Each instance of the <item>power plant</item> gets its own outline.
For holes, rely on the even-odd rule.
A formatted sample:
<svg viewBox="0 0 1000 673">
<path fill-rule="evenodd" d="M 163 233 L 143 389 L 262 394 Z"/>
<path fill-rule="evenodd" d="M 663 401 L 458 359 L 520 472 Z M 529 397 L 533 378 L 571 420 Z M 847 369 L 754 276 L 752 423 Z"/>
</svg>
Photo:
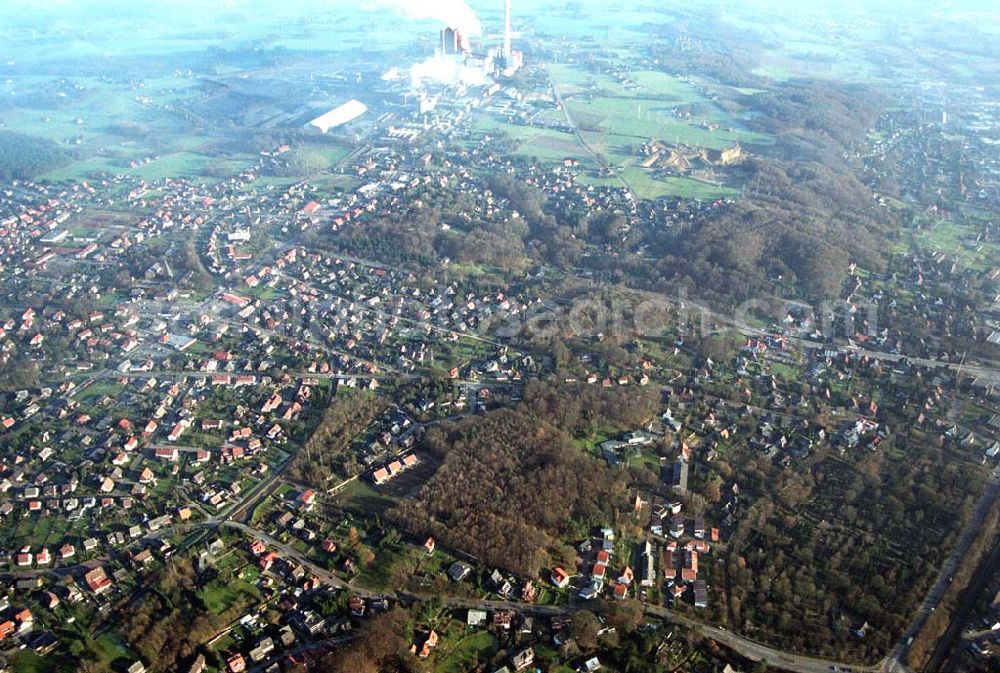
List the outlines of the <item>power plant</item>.
<svg viewBox="0 0 1000 673">
<path fill-rule="evenodd" d="M 523 64 L 523 55 L 521 51 L 512 51 L 511 5 L 510 7 L 510 0 L 505 0 L 504 24 L 504 35 L 501 55 L 502 59 L 502 71 L 505 76 L 510 76 L 520 69 Z"/>
<path fill-rule="evenodd" d="M 471 48 L 467 40 L 460 30 L 448 27 L 441 31 L 441 54 L 446 55 L 465 55 L 471 53 Z"/>
<path fill-rule="evenodd" d="M 523 66 L 523 53 L 512 48 L 511 0 L 504 0 L 504 27 L 502 43 L 487 50 L 482 48 L 474 49 L 469 35 L 453 25 L 448 25 L 440 31 L 439 44 L 433 56 L 413 66 L 411 70 L 411 85 L 414 90 L 426 90 L 426 83 L 449 85 L 479 86 L 486 85 L 500 77 L 510 77 Z"/>
<path fill-rule="evenodd" d="M 505 19 L 505 23 L 503 47 L 503 55 L 504 59 L 509 60 L 512 53 L 511 40 L 512 42 L 511 15 L 510 0 L 505 0 L 505 11 L 504 15 Z"/>
</svg>

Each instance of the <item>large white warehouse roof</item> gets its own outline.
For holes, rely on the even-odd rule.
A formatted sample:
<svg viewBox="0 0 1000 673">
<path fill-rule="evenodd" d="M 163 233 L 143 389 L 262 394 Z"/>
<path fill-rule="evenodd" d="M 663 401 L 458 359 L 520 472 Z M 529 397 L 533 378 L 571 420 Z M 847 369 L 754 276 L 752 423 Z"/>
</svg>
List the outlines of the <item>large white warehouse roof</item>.
<svg viewBox="0 0 1000 673">
<path fill-rule="evenodd" d="M 324 134 L 330 129 L 347 123 L 359 117 L 367 112 L 367 108 L 364 104 L 357 100 L 352 99 L 346 103 L 308 122 L 307 126 L 313 128 L 317 129 Z"/>
</svg>

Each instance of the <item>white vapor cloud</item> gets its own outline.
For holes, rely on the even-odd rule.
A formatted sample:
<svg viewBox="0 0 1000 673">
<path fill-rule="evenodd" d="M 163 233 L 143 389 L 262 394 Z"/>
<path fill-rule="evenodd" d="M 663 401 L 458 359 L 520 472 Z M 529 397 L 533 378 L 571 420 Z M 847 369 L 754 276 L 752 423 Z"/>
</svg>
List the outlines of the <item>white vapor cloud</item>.
<svg viewBox="0 0 1000 673">
<path fill-rule="evenodd" d="M 474 37 L 482 34 L 482 26 L 475 13 L 464 0 L 383 0 L 384 5 L 390 7 L 412 19 L 421 20 L 436 20 L 448 27 L 455 28 L 467 36 Z"/>
<path fill-rule="evenodd" d="M 464 84 L 468 86 L 482 85 L 486 83 L 486 74 L 482 69 L 465 65 L 460 57 L 438 54 L 413 65 L 410 70 L 411 78 L 411 86 L 415 89 L 419 89 L 424 81 L 429 81 L 447 84 Z"/>
</svg>

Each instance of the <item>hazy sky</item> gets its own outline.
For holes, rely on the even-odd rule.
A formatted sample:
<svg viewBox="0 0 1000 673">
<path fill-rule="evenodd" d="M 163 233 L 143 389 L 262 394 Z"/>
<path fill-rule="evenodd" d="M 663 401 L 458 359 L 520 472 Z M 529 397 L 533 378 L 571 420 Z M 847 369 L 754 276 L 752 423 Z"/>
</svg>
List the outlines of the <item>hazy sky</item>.
<svg viewBox="0 0 1000 673">
<path fill-rule="evenodd" d="M 395 30 L 417 27 L 400 7 L 410 5 L 423 20 L 420 24 L 437 22 L 431 18 L 448 6 L 457 7 L 464 4 L 463 0 L 239 0 L 169 0 L 157 4 L 129 0 L 0 0 L 0 34 L 7 39 L 0 48 L 0 57 L 15 42 L 58 35 L 78 35 L 92 43 L 133 28 L 155 36 L 184 35 L 198 31 L 217 30 L 252 40 L 292 20 L 307 23 L 310 19 L 345 12 L 362 12 L 373 17 L 381 14 Z M 882 22 L 890 22 L 894 13 L 909 20 L 926 17 L 928 27 L 939 20 L 968 22 L 973 33 L 1000 33 L 1000 0 L 971 0 L 936 2 L 922 0 L 693 0 L 512 0 L 517 22 L 534 12 L 552 13 L 553 8 L 564 9 L 569 2 L 579 7 L 582 17 L 612 21 L 622 11 L 640 12 L 650 10 L 651 19 L 657 17 L 656 9 L 669 13 L 674 6 L 687 11 L 702 4 L 707 12 L 741 15 L 760 23 L 773 15 L 785 21 L 799 19 L 803 21 L 838 21 L 874 12 Z M 487 31 L 494 30 L 503 0 L 468 0 L 471 7 L 484 21 Z"/>
</svg>

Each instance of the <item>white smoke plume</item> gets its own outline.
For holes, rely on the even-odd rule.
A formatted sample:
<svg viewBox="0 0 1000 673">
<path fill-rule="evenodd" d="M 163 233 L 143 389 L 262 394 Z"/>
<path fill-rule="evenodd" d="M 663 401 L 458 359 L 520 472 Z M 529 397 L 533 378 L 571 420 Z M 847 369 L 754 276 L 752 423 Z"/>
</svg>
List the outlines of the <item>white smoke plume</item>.
<svg viewBox="0 0 1000 673">
<path fill-rule="evenodd" d="M 385 5 L 389 6 L 413 19 L 420 20 L 436 20 L 448 27 L 456 29 L 468 37 L 474 37 L 482 34 L 482 26 L 475 13 L 464 0 L 383 0 Z"/>
<path fill-rule="evenodd" d="M 484 85 L 487 80 L 486 73 L 481 69 L 464 64 L 460 57 L 438 54 L 415 64 L 411 68 L 411 86 L 415 89 L 420 89 L 423 82 L 427 81 L 445 84 L 463 84 L 469 86 Z"/>
</svg>

